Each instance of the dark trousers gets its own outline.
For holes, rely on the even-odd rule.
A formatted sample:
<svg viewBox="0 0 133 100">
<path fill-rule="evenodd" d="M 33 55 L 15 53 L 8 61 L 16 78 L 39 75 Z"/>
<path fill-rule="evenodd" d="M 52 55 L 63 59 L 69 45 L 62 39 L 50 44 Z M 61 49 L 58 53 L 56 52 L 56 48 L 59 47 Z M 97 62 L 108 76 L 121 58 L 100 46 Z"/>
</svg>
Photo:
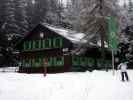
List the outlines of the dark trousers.
<svg viewBox="0 0 133 100">
<path fill-rule="evenodd" d="M 127 72 L 121 72 L 122 80 L 123 81 L 125 81 L 125 77 L 127 81 L 129 80 Z"/>
</svg>

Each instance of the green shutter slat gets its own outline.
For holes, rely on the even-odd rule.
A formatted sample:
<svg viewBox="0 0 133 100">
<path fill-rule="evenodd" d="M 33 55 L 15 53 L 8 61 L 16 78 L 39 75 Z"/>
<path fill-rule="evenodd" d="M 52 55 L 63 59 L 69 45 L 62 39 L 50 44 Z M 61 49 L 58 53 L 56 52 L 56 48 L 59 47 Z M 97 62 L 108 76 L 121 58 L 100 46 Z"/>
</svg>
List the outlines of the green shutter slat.
<svg viewBox="0 0 133 100">
<path fill-rule="evenodd" d="M 45 48 L 45 40 L 42 40 L 42 44 L 43 46 L 41 47 Z"/>
<path fill-rule="evenodd" d="M 63 38 L 60 38 L 60 48 L 64 47 L 63 46 Z"/>
<path fill-rule="evenodd" d="M 26 50 L 26 43 L 24 41 L 23 46 L 23 50 Z"/>
<path fill-rule="evenodd" d="M 35 40 L 32 41 L 33 49 L 35 49 Z"/>
<path fill-rule="evenodd" d="M 49 40 L 47 39 L 45 39 L 45 47 L 48 48 L 49 48 Z"/>
<path fill-rule="evenodd" d="M 51 56 L 49 59 L 48 57 L 48 66 L 52 66 L 52 60 L 53 60 Z"/>
<path fill-rule="evenodd" d="M 56 61 L 56 57 L 53 57 L 53 65 L 56 66 L 57 66 Z"/>
<path fill-rule="evenodd" d="M 49 48 L 52 48 L 52 40 L 50 39 L 48 39 L 49 43 Z"/>
</svg>

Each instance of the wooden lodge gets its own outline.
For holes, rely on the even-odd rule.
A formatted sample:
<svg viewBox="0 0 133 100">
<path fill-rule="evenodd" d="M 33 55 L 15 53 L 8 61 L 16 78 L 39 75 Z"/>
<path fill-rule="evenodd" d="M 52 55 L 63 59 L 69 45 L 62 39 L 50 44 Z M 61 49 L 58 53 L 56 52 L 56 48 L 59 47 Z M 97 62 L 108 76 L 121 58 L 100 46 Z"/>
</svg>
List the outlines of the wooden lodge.
<svg viewBox="0 0 133 100">
<path fill-rule="evenodd" d="M 111 56 L 109 52 L 106 52 L 106 56 L 107 58 L 106 60 L 102 60 L 101 57 L 100 48 L 96 47 L 97 46 L 90 45 L 88 46 L 84 53 L 77 53 L 76 49 L 77 49 L 80 44 L 80 46 L 84 44 L 85 44 L 86 41 L 81 38 L 85 37 L 83 33 L 77 33 L 73 31 L 67 30 L 63 30 L 65 29 L 55 27 L 45 24 L 39 24 L 30 32 L 18 43 L 17 47 L 20 52 L 19 56 L 21 65 L 19 69 L 19 72 L 34 73 L 42 73 L 44 72 L 44 68 L 47 67 L 47 72 L 50 73 L 52 72 L 53 73 L 71 71 L 80 71 L 91 70 L 96 68 L 100 68 L 104 67 L 105 68 L 111 66 Z"/>
</svg>

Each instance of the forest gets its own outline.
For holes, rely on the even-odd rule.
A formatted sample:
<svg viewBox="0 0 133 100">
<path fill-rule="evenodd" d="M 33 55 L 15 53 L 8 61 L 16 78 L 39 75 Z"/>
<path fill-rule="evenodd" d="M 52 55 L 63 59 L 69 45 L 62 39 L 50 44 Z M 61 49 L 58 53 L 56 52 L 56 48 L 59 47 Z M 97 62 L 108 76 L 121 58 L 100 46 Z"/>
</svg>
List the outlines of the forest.
<svg viewBox="0 0 133 100">
<path fill-rule="evenodd" d="M 14 60 L 11 62 L 16 62 L 16 60 L 11 58 L 14 58 L 14 54 L 17 52 L 14 48 L 15 46 L 18 42 L 20 40 L 30 31 L 37 25 L 41 23 L 46 23 L 60 27 L 77 31 L 78 32 L 82 32 L 86 34 L 84 38 L 88 40 L 87 44 L 86 44 L 78 48 L 84 48 L 89 42 L 93 42 L 94 44 L 98 45 L 99 41 L 101 42 L 101 48 L 105 48 L 106 43 L 107 39 L 107 20 L 106 20 L 109 16 L 113 16 L 117 23 L 118 27 L 118 31 L 116 35 L 116 37 L 118 40 L 120 44 L 119 45 L 119 51 L 123 53 L 126 58 L 127 59 L 132 60 L 133 56 L 132 52 L 133 50 L 132 34 L 133 32 L 133 4 L 132 0 L 128 0 L 128 2 L 121 5 L 119 5 L 120 0 L 0 0 L 0 58 L 1 62 L 5 64 L 7 62 L 11 60 Z M 7 59 L 6 61 L 4 60 Z"/>
</svg>

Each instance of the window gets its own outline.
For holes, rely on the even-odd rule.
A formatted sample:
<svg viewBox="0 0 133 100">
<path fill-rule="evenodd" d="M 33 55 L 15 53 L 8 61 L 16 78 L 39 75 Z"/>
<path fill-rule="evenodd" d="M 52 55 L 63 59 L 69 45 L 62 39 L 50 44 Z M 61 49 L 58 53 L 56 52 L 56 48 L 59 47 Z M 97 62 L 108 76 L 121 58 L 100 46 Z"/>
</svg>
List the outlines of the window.
<svg viewBox="0 0 133 100">
<path fill-rule="evenodd" d="M 35 61 L 34 65 L 35 63 L 35 67 L 40 67 L 42 64 L 42 60 L 39 56 L 38 58 L 35 58 L 34 63 Z"/>
<path fill-rule="evenodd" d="M 64 57 L 57 57 L 56 60 L 56 65 L 59 66 L 63 66 L 64 64 Z"/>
<path fill-rule="evenodd" d="M 111 67 L 112 65 L 112 64 L 111 60 L 105 60 L 105 66 Z"/>
<path fill-rule="evenodd" d="M 53 47 L 55 48 L 59 48 L 63 47 L 63 39 L 61 38 L 57 38 L 53 39 Z"/>
<path fill-rule="evenodd" d="M 41 40 L 34 40 L 31 42 L 32 46 L 32 51 L 33 49 L 37 49 L 41 48 Z"/>
<path fill-rule="evenodd" d="M 52 57 L 53 62 L 52 60 L 53 63 L 53 66 L 57 66 L 56 61 L 56 57 Z"/>
<path fill-rule="evenodd" d="M 25 41 L 23 45 L 23 49 L 26 50 L 30 50 L 32 46 L 31 45 L 31 41 Z"/>
<path fill-rule="evenodd" d="M 39 47 L 41 50 L 42 46 L 42 41 L 40 40 L 38 40 L 39 44 Z"/>
<path fill-rule="evenodd" d="M 88 65 L 90 66 L 94 66 L 95 61 L 94 60 L 93 58 L 88 58 Z"/>
<path fill-rule="evenodd" d="M 80 57 L 80 65 L 82 66 L 86 66 L 87 65 L 87 61 L 86 57 Z"/>
<path fill-rule="evenodd" d="M 80 64 L 80 60 L 79 57 L 75 56 L 73 56 L 72 59 L 72 65 L 74 66 L 78 66 Z"/>
<path fill-rule="evenodd" d="M 27 49 L 26 44 L 26 42 L 24 42 L 23 45 L 23 50 L 26 50 Z"/>
<path fill-rule="evenodd" d="M 40 40 L 35 40 L 35 48 L 38 49 L 40 45 L 38 44 L 40 44 L 39 41 Z"/>
<path fill-rule="evenodd" d="M 104 61 L 101 59 L 97 59 L 97 66 L 99 67 L 103 67 Z"/>
<path fill-rule="evenodd" d="M 28 41 L 27 43 L 28 45 L 27 49 L 30 50 L 32 49 L 31 42 L 32 41 Z"/>
<path fill-rule="evenodd" d="M 41 39 L 39 44 L 41 49 L 43 49 L 43 39 L 42 41 Z"/>
<path fill-rule="evenodd" d="M 45 40 L 42 40 L 42 48 L 45 48 Z"/>
<path fill-rule="evenodd" d="M 52 43 L 51 39 L 45 39 L 45 48 L 52 48 Z"/>
<path fill-rule="evenodd" d="M 32 43 L 32 49 L 33 49 L 37 48 L 35 46 L 35 40 L 33 40 Z"/>
</svg>

